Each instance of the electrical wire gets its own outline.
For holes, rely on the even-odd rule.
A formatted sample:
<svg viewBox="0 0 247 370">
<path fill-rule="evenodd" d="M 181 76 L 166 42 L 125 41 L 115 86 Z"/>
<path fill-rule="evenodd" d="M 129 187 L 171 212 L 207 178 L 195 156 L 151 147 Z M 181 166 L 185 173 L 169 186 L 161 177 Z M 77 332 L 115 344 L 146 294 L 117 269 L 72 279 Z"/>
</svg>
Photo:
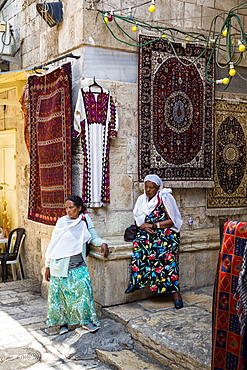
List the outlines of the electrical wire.
<svg viewBox="0 0 247 370">
<path fill-rule="evenodd" d="M 229 65 L 237 66 L 242 62 L 244 51 L 239 50 L 237 43 L 243 44 L 247 48 L 247 35 L 244 30 L 241 20 L 241 10 L 247 10 L 247 1 L 233 7 L 228 11 L 223 11 L 213 17 L 210 26 L 209 31 L 207 35 L 200 32 L 195 32 L 183 31 L 174 27 L 163 27 L 162 24 L 167 20 L 153 20 L 149 22 L 133 17 L 132 10 L 154 2 L 150 1 L 120 9 L 102 10 L 95 10 L 101 13 L 103 21 L 108 30 L 115 39 L 123 44 L 138 48 L 142 47 L 150 43 L 160 39 L 168 43 L 177 59 L 184 65 L 188 66 L 196 63 L 199 58 L 206 53 L 210 52 L 206 68 L 206 79 L 214 84 L 220 81 L 211 80 L 208 76 L 208 72 L 214 62 L 220 69 L 229 69 Z M 184 59 L 177 55 L 174 43 L 186 43 L 198 45 L 202 47 L 202 52 L 195 58 L 187 64 Z M 133 36 L 133 32 L 129 32 L 129 27 L 135 26 L 142 30 L 151 31 L 158 35 L 145 43 L 140 44 L 137 39 Z M 124 11 L 131 11 L 131 17 L 123 15 Z M 110 13 L 114 22 L 108 22 L 107 17 Z M 227 71 L 227 76 L 230 84 L 231 78 Z M 239 77 L 245 80 L 241 74 L 237 73 Z M 110 5 L 104 2 L 105 7 Z M 115 34 L 118 29 L 118 36 Z M 119 32 L 123 34 L 119 36 Z M 218 33 L 216 29 L 220 30 Z"/>
</svg>

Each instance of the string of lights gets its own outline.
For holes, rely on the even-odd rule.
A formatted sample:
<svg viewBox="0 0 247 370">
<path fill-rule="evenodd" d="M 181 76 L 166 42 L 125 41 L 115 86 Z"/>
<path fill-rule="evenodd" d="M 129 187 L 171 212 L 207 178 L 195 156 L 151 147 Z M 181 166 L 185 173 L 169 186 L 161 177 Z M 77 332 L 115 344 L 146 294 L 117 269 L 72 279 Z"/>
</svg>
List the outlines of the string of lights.
<svg viewBox="0 0 247 370">
<path fill-rule="evenodd" d="M 245 78 L 234 68 L 241 63 L 247 46 L 247 36 L 244 30 L 241 20 L 241 11 L 247 10 L 247 1 L 231 8 L 227 13 L 225 10 L 213 17 L 208 34 L 184 31 L 174 27 L 163 27 L 161 21 L 153 20 L 149 22 L 135 17 L 134 13 L 137 8 L 149 5 L 148 10 L 151 13 L 156 12 L 157 0 L 143 2 L 143 3 L 122 9 L 102 10 L 96 10 L 101 13 L 103 22 L 113 37 L 120 42 L 130 46 L 139 48 L 149 43 L 160 39 L 169 44 L 175 56 L 182 63 L 186 65 L 194 64 L 206 51 L 210 50 L 210 54 L 208 60 L 206 68 L 206 79 L 212 83 L 228 85 L 236 74 L 245 81 Z M 198 45 L 202 46 L 203 52 L 191 62 L 185 63 L 176 53 L 174 43 L 180 43 L 185 47 L 186 43 Z M 208 76 L 208 71 L 213 59 L 219 68 L 227 70 L 225 78 L 218 80 L 211 80 Z M 139 29 L 143 33 L 147 31 L 155 36 L 153 39 L 144 44 L 140 44 L 135 35 Z"/>
</svg>

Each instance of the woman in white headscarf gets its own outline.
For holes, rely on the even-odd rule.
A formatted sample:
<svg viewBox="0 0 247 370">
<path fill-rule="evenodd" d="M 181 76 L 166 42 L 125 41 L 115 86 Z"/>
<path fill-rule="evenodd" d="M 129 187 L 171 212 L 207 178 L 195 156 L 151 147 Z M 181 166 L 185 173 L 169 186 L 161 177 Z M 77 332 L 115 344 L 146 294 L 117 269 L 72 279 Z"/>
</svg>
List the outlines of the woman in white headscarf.
<svg viewBox="0 0 247 370">
<path fill-rule="evenodd" d="M 182 223 L 181 216 L 178 207 L 174 198 L 171 194 L 172 190 L 168 188 L 163 188 L 162 180 L 156 175 L 152 174 L 146 176 L 144 180 L 144 194 L 138 198 L 133 211 L 135 222 L 139 228 L 133 245 L 131 281 L 125 292 L 126 294 L 131 293 L 138 289 L 143 289 L 148 282 L 150 286 L 150 290 L 159 293 L 174 293 L 174 300 L 175 308 L 179 309 L 183 307 L 183 301 L 180 293 L 179 280 L 179 258 L 180 230 Z"/>
<path fill-rule="evenodd" d="M 52 234 L 52 237 L 46 253 L 46 259 L 45 280 L 50 282 L 48 293 L 48 307 L 46 324 L 49 326 L 60 325 L 60 334 L 68 333 L 68 325 L 80 325 L 91 332 L 96 332 L 99 328 L 99 322 L 96 315 L 93 297 L 91 282 L 86 262 L 86 244 L 90 242 L 96 246 L 101 246 L 101 252 L 105 258 L 109 254 L 108 245 L 97 234 L 91 219 L 87 213 L 85 213 L 86 209 L 80 196 L 70 196 L 65 203 L 65 208 L 67 215 L 60 218 L 57 222 Z"/>
</svg>

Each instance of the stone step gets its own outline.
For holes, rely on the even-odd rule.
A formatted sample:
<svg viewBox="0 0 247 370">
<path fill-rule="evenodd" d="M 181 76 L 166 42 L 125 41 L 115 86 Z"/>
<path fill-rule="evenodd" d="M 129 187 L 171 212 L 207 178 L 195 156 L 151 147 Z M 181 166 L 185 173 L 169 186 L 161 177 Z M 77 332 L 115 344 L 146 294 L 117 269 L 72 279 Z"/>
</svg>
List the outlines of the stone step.
<svg viewBox="0 0 247 370">
<path fill-rule="evenodd" d="M 144 355 L 140 353 L 129 350 L 113 351 L 113 352 L 97 349 L 96 348 L 97 355 L 99 360 L 105 364 L 118 370 L 134 370 L 132 369 L 139 370 L 169 370 L 168 368 L 163 366 Z"/>
<path fill-rule="evenodd" d="M 123 323 L 135 342 L 135 347 L 156 360 L 162 365 L 174 370 L 210 370 L 211 358 L 212 298 L 211 287 L 207 292 L 207 287 L 205 290 L 198 293 L 189 291 L 183 293 L 184 308 L 176 311 L 172 300 L 164 300 L 164 298 L 158 298 L 130 303 L 126 305 L 113 306 L 104 309 L 104 314 L 110 318 Z"/>
</svg>

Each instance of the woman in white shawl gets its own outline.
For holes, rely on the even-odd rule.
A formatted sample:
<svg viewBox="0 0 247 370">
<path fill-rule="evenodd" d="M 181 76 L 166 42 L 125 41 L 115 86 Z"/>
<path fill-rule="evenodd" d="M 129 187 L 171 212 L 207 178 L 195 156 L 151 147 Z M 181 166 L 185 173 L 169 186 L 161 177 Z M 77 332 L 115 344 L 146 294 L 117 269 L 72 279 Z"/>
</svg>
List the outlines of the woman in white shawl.
<svg viewBox="0 0 247 370">
<path fill-rule="evenodd" d="M 133 211 L 134 217 L 136 224 L 139 228 L 135 239 L 133 245 L 131 280 L 130 284 L 124 293 L 133 293 L 137 289 L 143 289 L 149 281 L 150 290 L 159 293 L 174 293 L 174 300 L 175 308 L 179 309 L 183 307 L 183 301 L 180 293 L 179 280 L 179 258 L 180 230 L 182 223 L 181 216 L 175 200 L 171 194 L 172 190 L 168 188 L 163 188 L 162 180 L 155 174 L 145 176 L 144 183 L 144 194 L 138 198 Z"/>
<path fill-rule="evenodd" d="M 77 196 L 70 196 L 65 203 L 65 207 L 67 215 L 60 218 L 57 222 L 52 234 L 52 237 L 46 253 L 46 259 L 45 280 L 49 282 L 47 319 L 46 324 L 49 326 L 60 325 L 60 334 L 68 333 L 68 325 L 80 325 L 91 332 L 93 332 L 99 329 L 99 322 L 96 315 L 93 298 L 91 282 L 86 263 L 86 244 L 90 242 L 96 246 L 101 246 L 101 252 L 105 258 L 109 254 L 108 245 L 97 234 L 91 219 L 86 212 L 86 208 L 81 198 Z"/>
</svg>

